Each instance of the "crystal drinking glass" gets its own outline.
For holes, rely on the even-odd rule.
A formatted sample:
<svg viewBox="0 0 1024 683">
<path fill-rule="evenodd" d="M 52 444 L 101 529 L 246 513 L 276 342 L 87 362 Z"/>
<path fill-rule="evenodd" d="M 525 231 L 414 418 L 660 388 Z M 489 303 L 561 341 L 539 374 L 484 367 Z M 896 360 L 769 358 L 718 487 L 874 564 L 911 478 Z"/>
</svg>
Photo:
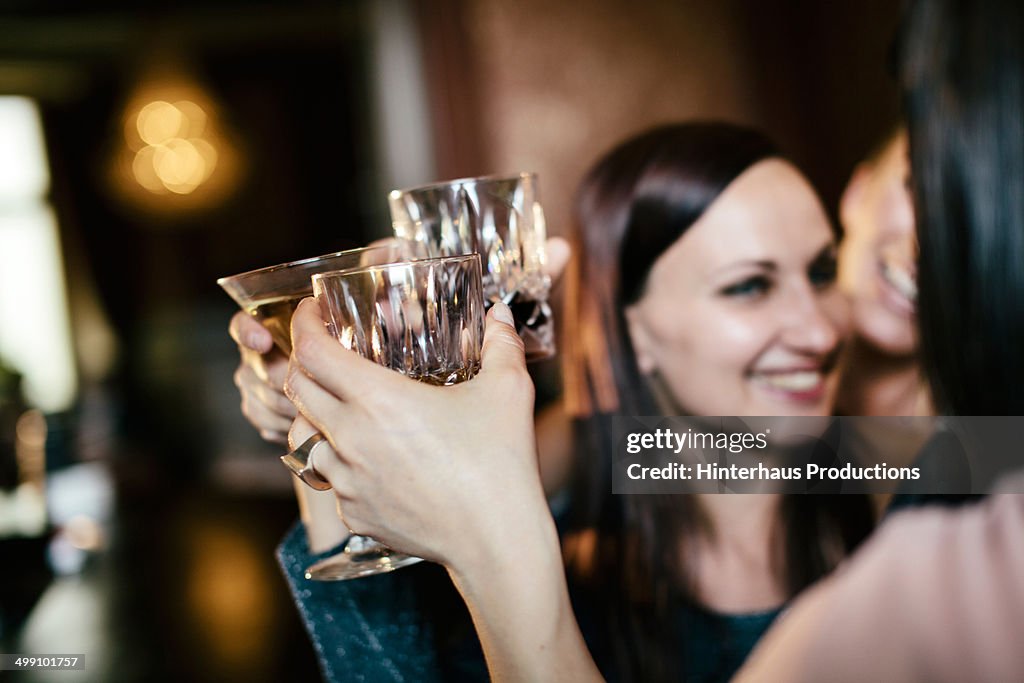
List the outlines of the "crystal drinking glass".
<svg viewBox="0 0 1024 683">
<path fill-rule="evenodd" d="M 477 254 L 464 255 L 371 266 L 313 276 L 313 289 L 330 332 L 344 347 L 413 379 L 435 385 L 452 385 L 472 378 L 479 371 L 484 322 L 484 305 L 480 258 Z M 340 580 L 363 577 L 393 570 L 422 560 L 395 551 L 367 537 L 352 535 L 341 553 L 316 563 L 307 569 L 305 577 L 320 580 Z"/>
<path fill-rule="evenodd" d="M 484 298 L 489 304 L 501 300 L 511 307 L 518 331 L 524 342 L 528 361 L 550 357 L 555 352 L 553 324 L 548 298 L 550 280 L 544 273 L 546 232 L 543 212 L 537 196 L 537 179 L 534 173 L 521 173 L 510 177 L 484 177 L 455 180 L 391 192 L 388 200 L 396 237 L 424 244 L 429 256 L 444 256 L 477 252 L 482 257 Z"/>
</svg>

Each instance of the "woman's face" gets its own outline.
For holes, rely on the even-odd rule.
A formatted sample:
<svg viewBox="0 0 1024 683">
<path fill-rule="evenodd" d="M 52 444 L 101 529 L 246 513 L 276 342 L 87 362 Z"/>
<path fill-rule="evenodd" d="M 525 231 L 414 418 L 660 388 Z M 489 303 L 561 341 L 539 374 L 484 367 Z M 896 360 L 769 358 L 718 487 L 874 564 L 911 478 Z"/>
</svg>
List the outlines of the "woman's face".
<svg viewBox="0 0 1024 683">
<path fill-rule="evenodd" d="M 790 163 L 775 159 L 758 162 L 733 181 L 692 227 L 654 262 L 642 298 L 625 311 L 640 370 L 672 395 L 675 410 L 697 415 L 825 415 L 830 414 L 837 383 L 836 357 L 846 330 L 846 304 L 835 286 L 835 241 L 823 209 L 809 184 Z"/>
<path fill-rule="evenodd" d="M 839 213 L 846 233 L 840 248 L 839 285 L 852 302 L 852 323 L 857 335 L 888 354 L 902 356 L 913 354 L 917 348 L 916 315 L 916 245 L 914 212 L 907 182 L 909 171 L 906 135 L 902 134 L 893 139 L 876 161 L 859 165 L 843 194 Z"/>
</svg>

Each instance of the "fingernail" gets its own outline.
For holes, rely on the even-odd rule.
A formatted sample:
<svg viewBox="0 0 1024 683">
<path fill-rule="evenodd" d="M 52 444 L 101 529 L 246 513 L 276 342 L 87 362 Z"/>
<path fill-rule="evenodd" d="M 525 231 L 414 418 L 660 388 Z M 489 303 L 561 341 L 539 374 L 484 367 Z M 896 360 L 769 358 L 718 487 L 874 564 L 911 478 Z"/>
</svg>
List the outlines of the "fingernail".
<svg viewBox="0 0 1024 683">
<path fill-rule="evenodd" d="M 494 318 L 500 322 L 514 326 L 514 319 L 510 309 L 505 303 L 499 301 L 494 304 L 492 308 Z"/>
<path fill-rule="evenodd" d="M 249 333 L 246 337 L 246 342 L 248 347 L 254 350 L 259 350 L 261 343 L 261 338 L 258 334 L 254 333 Z"/>
</svg>

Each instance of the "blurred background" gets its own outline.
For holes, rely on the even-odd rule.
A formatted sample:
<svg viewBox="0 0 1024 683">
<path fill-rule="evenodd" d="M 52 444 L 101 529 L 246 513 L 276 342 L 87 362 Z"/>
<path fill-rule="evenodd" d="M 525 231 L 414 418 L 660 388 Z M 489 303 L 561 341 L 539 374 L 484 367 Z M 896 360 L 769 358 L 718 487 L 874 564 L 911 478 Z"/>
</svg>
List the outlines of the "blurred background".
<svg viewBox="0 0 1024 683">
<path fill-rule="evenodd" d="M 655 123 L 692 118 L 720 118 L 761 126 L 814 181 L 832 214 L 851 169 L 896 123 L 899 102 L 886 59 L 900 8 L 889 0 L 746 2 L 742 0 L 549 2 L 488 0 L 180 0 L 176 2 L 25 0 L 0 2 L 0 652 L 86 653 L 86 672 L 50 674 L 59 681 L 316 680 L 316 663 L 273 557 L 274 547 L 296 516 L 289 476 L 241 416 L 232 376 L 238 356 L 226 328 L 235 306 L 214 282 L 218 276 L 355 246 L 388 233 L 386 190 L 445 178 L 529 170 L 538 172 L 550 233 L 566 232 L 574 188 L 591 162 L 612 144 Z M 557 361 L 535 366 L 542 402 L 558 394 Z M 51 680 L 25 674 L 12 680 Z"/>
</svg>

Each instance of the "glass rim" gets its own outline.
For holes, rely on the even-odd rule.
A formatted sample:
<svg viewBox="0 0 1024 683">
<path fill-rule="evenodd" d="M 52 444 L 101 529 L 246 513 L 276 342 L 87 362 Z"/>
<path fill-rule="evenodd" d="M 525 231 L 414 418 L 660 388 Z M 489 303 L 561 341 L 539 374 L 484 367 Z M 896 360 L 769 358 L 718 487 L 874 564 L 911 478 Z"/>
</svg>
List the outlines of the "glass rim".
<svg viewBox="0 0 1024 683">
<path fill-rule="evenodd" d="M 388 199 L 396 199 L 404 195 L 447 187 L 493 183 L 526 179 L 536 182 L 538 174 L 532 171 L 523 171 L 513 174 L 496 174 L 480 176 L 471 176 L 448 180 L 433 182 L 405 188 L 391 190 L 388 194 Z"/>
<path fill-rule="evenodd" d="M 434 264 L 440 262 L 451 262 L 473 260 L 482 264 L 480 255 L 475 252 L 472 253 L 417 259 L 409 259 L 379 264 L 371 264 L 363 266 L 357 266 L 318 273 L 311 276 L 313 282 L 321 281 L 325 279 L 338 277 L 375 270 L 381 270 L 396 267 L 403 267 L 427 264 Z"/>
<path fill-rule="evenodd" d="M 254 275 L 266 275 L 311 264 L 318 261 L 346 255 L 375 251 L 379 249 L 389 249 L 395 246 L 391 244 L 382 244 L 378 245 L 359 247 L 315 256 L 246 271 L 223 277 L 217 279 L 217 284 L 223 287 L 226 283 L 238 281 Z"/>
</svg>

